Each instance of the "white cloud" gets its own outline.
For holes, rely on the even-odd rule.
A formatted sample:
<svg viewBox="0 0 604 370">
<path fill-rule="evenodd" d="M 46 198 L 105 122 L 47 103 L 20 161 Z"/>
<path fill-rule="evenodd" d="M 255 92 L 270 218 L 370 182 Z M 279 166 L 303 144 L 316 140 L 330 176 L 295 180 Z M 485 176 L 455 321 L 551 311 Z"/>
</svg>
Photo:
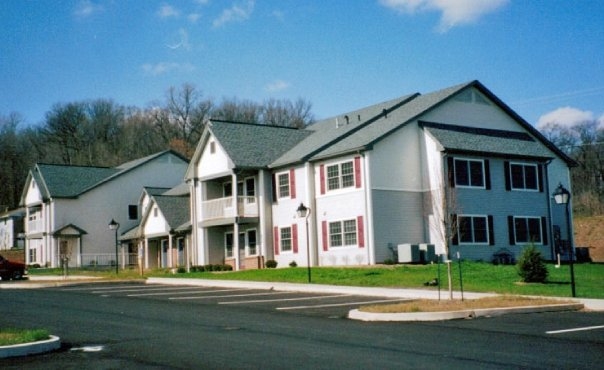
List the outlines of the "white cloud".
<svg viewBox="0 0 604 370">
<path fill-rule="evenodd" d="M 598 118 L 597 123 L 598 121 L 598 129 L 600 130 L 604 130 L 604 113 Z"/>
<path fill-rule="evenodd" d="M 476 21 L 484 15 L 495 11 L 507 4 L 510 0 L 380 0 L 381 4 L 386 7 L 402 13 L 407 13 L 412 14 L 416 12 L 429 11 L 436 11 L 441 12 L 441 17 L 438 30 L 444 32 L 455 26 L 472 23 Z"/>
<path fill-rule="evenodd" d="M 172 6 L 167 4 L 163 4 L 159 9 L 156 14 L 161 18 L 165 19 L 166 18 L 175 18 L 179 17 L 180 13 L 180 11 Z"/>
<path fill-rule="evenodd" d="M 73 12 L 73 15 L 78 18 L 87 18 L 93 15 L 102 12 L 104 9 L 102 5 L 96 4 L 91 1 L 87 0 L 81 0 L 76 6 Z"/>
<path fill-rule="evenodd" d="M 199 13 L 191 13 L 187 15 L 187 19 L 192 23 L 196 23 L 201 17 L 201 14 Z"/>
<path fill-rule="evenodd" d="M 161 62 L 156 64 L 147 63 L 141 66 L 146 75 L 156 76 L 161 75 L 172 72 L 192 72 L 195 68 L 192 64 L 188 63 L 165 62 Z"/>
<path fill-rule="evenodd" d="M 166 45 L 169 49 L 175 50 L 178 49 L 191 50 L 191 46 L 189 42 L 189 38 L 188 33 L 184 28 L 180 28 L 178 34 L 179 32 L 179 42 L 178 42 L 174 44 L 170 44 Z"/>
<path fill-rule="evenodd" d="M 230 8 L 223 10 L 222 14 L 217 18 L 213 22 L 213 27 L 217 28 L 231 22 L 241 22 L 247 20 L 250 16 L 253 11 L 255 4 L 253 0 L 249 0 L 244 3 L 240 4 L 235 4 Z"/>
<path fill-rule="evenodd" d="M 291 84 L 288 82 L 281 80 L 277 80 L 267 85 L 265 88 L 268 92 L 275 92 L 282 91 L 288 88 Z"/>
<path fill-rule="evenodd" d="M 594 120 L 594 114 L 590 111 L 584 111 L 576 108 L 568 107 L 562 107 L 545 114 L 540 117 L 537 123 L 537 129 L 542 130 L 550 126 L 555 125 L 566 128 L 570 128 L 585 122 L 592 121 Z M 604 115 L 599 118 L 600 122 L 604 121 Z"/>
</svg>

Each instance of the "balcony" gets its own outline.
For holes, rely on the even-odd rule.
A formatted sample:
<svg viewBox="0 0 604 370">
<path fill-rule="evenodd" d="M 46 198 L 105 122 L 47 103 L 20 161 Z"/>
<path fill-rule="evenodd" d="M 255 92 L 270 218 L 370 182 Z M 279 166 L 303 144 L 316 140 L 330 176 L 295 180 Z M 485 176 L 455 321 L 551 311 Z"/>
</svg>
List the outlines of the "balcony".
<svg viewBox="0 0 604 370">
<path fill-rule="evenodd" d="M 236 207 L 234 207 L 233 197 L 218 198 L 202 202 L 202 211 L 201 222 L 207 226 L 224 224 L 234 222 L 238 219 L 251 218 L 257 218 L 259 214 L 258 209 L 258 199 L 254 196 L 239 196 L 237 198 Z"/>
<path fill-rule="evenodd" d="M 27 230 L 28 234 L 45 232 L 44 231 L 44 227 L 43 220 L 39 218 L 35 219 L 31 219 L 28 221 Z"/>
</svg>

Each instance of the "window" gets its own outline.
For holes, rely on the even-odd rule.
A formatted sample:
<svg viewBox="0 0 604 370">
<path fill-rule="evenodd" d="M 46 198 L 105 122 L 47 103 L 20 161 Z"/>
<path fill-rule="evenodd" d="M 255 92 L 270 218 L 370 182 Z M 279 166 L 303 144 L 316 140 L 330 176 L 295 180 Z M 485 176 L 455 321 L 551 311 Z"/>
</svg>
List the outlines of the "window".
<svg viewBox="0 0 604 370">
<path fill-rule="evenodd" d="M 234 257 L 233 256 L 233 243 L 234 245 L 233 237 L 233 233 L 226 233 L 225 236 L 225 257 L 230 258 Z"/>
<path fill-rule="evenodd" d="M 281 251 L 284 252 L 288 252 L 292 251 L 292 228 L 290 227 L 285 227 L 280 229 Z"/>
<path fill-rule="evenodd" d="M 158 217 L 158 208 L 156 207 L 154 207 L 153 212 L 154 217 Z"/>
<path fill-rule="evenodd" d="M 210 153 L 213 154 L 216 152 L 216 145 L 214 141 L 211 141 L 210 144 Z"/>
<path fill-rule="evenodd" d="M 332 247 L 353 246 L 357 245 L 357 223 L 354 219 L 352 220 L 338 221 L 329 223 L 329 236 L 330 246 Z"/>
<path fill-rule="evenodd" d="M 511 163 L 510 166 L 510 173 L 511 185 L 513 190 L 539 190 L 538 181 L 538 170 L 536 165 L 527 164 Z"/>
<path fill-rule="evenodd" d="M 136 205 L 129 205 L 128 207 L 128 211 L 129 219 L 132 220 L 136 220 L 138 217 L 138 206 Z"/>
<path fill-rule="evenodd" d="M 29 262 L 32 263 L 37 262 L 37 249 L 31 248 L 29 250 Z"/>
<path fill-rule="evenodd" d="M 255 181 L 253 177 L 249 178 L 245 178 L 245 194 L 247 201 L 247 203 L 254 203 L 255 201 Z"/>
<path fill-rule="evenodd" d="M 525 244 L 530 243 L 541 244 L 543 243 L 542 238 L 541 219 L 538 217 L 513 217 L 513 232 L 514 240 L 516 244 Z"/>
<path fill-rule="evenodd" d="M 248 255 L 256 255 L 257 253 L 257 237 L 256 230 L 249 230 L 247 231 L 248 249 Z"/>
<path fill-rule="evenodd" d="M 354 170 L 354 166 L 352 161 L 327 166 L 327 190 L 334 190 L 342 188 L 351 187 L 355 186 Z"/>
<path fill-rule="evenodd" d="M 466 244 L 489 244 L 489 235 L 488 220 L 486 216 L 474 216 L 460 215 L 458 218 L 458 233 L 460 242 Z"/>
<path fill-rule="evenodd" d="M 281 198 L 285 198 L 290 196 L 290 186 L 289 173 L 284 173 L 277 175 L 278 197 Z"/>
<path fill-rule="evenodd" d="M 482 160 L 458 159 L 454 159 L 454 173 L 455 185 L 465 187 L 470 187 L 485 188 L 484 163 Z"/>
</svg>

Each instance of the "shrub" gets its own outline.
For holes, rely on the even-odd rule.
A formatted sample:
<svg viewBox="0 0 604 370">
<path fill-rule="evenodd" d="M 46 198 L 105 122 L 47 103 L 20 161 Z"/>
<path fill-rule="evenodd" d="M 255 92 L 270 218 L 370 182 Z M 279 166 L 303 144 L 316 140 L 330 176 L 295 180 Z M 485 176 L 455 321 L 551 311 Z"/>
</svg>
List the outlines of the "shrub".
<svg viewBox="0 0 604 370">
<path fill-rule="evenodd" d="M 297 267 L 297 265 L 296 261 L 293 261 L 289 263 L 289 266 L 292 267 Z"/>
<path fill-rule="evenodd" d="M 184 267 L 178 267 L 177 272 L 178 273 L 186 273 L 186 268 Z"/>
<path fill-rule="evenodd" d="M 546 280 L 548 273 L 545 263 L 539 251 L 534 245 L 528 245 L 522 252 L 517 264 L 518 272 L 524 282 L 535 282 L 542 283 Z"/>
<path fill-rule="evenodd" d="M 267 260 L 265 264 L 266 268 L 276 268 L 277 266 L 277 261 L 273 260 Z"/>
<path fill-rule="evenodd" d="M 383 264 L 388 265 L 394 265 L 395 263 L 394 259 L 388 258 L 383 261 Z"/>
</svg>

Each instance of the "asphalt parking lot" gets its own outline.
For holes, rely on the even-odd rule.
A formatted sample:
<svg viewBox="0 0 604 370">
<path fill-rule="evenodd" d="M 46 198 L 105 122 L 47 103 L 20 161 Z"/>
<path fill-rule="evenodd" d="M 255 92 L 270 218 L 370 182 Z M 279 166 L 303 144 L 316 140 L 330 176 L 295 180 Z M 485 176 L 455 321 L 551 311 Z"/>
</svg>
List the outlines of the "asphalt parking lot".
<svg viewBox="0 0 604 370">
<path fill-rule="evenodd" d="M 365 296 L 350 294 L 306 293 L 269 289 L 203 287 L 180 285 L 161 285 L 138 283 L 97 283 L 51 288 L 66 292 L 93 295 L 110 299 L 164 300 L 180 304 L 185 303 L 197 305 L 223 305 L 244 307 L 249 309 L 295 313 L 299 315 L 319 316 L 333 318 L 346 318 L 350 310 L 364 305 L 402 302 L 409 300 L 405 298 L 392 298 Z"/>
</svg>

